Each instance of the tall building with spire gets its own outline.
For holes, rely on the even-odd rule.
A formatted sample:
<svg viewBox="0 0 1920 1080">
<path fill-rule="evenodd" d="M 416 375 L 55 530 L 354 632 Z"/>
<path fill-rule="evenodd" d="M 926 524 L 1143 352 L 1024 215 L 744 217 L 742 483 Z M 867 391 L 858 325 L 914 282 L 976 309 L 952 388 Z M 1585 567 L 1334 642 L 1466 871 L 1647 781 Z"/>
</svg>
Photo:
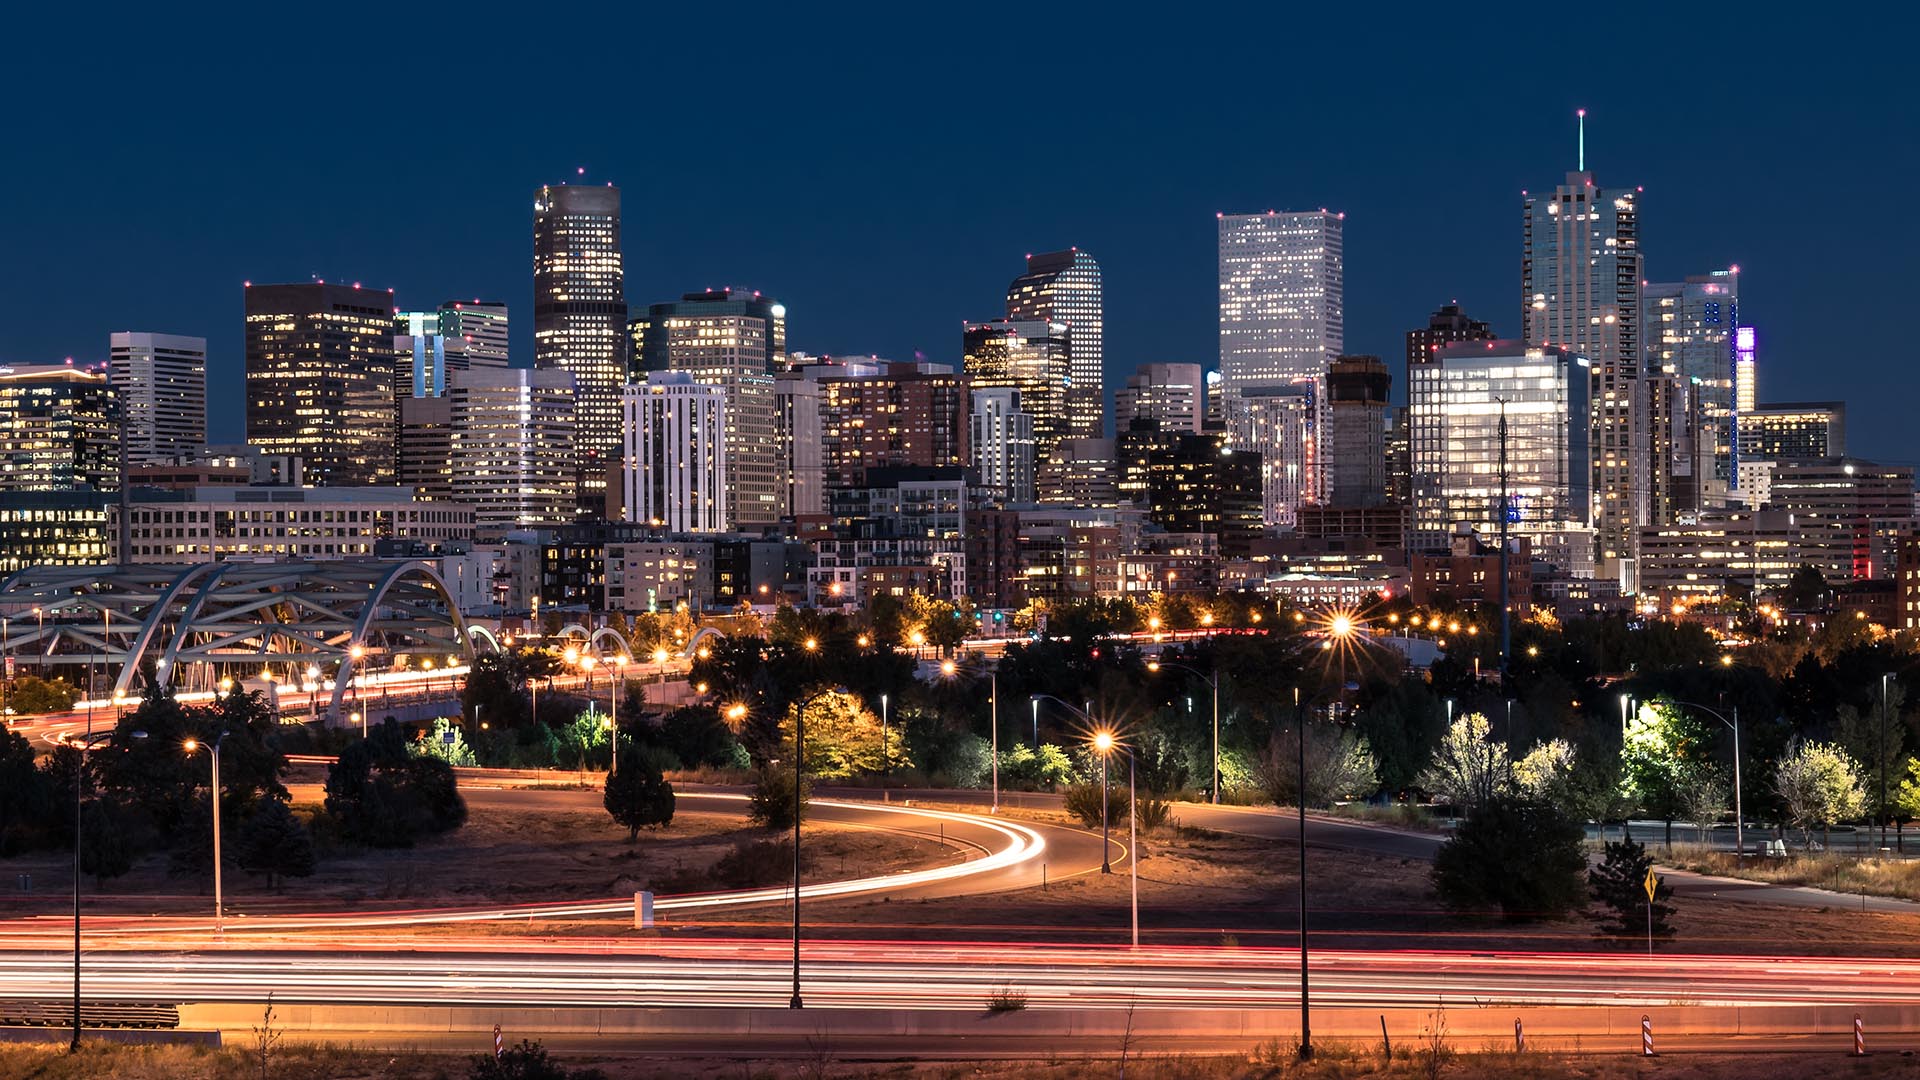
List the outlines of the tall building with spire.
<svg viewBox="0 0 1920 1080">
<path fill-rule="evenodd" d="M 621 240 L 621 191 L 611 184 L 600 186 L 558 184 L 542 186 L 535 194 L 533 220 L 534 368 L 571 372 L 576 386 L 576 437 L 583 477 L 596 486 L 605 483 L 607 467 L 621 454 L 622 389 L 627 375 L 627 308 Z"/>
<path fill-rule="evenodd" d="M 1069 379 L 1063 394 L 1070 437 L 1098 438 L 1105 434 L 1104 350 L 1103 346 L 1104 308 L 1101 270 L 1093 257 L 1078 248 L 1027 256 L 1027 271 L 1010 284 L 1006 301 L 1009 321 L 1046 321 L 1066 327 Z"/>
<path fill-rule="evenodd" d="M 1590 411 L 1591 495 L 1597 536 L 1596 574 L 1619 579 L 1628 592 L 1633 590 L 1636 531 L 1648 518 L 1647 466 L 1640 380 L 1643 344 L 1641 291 L 1643 261 L 1638 232 L 1639 188 L 1603 188 L 1585 165 L 1583 109 L 1578 165 L 1553 192 L 1523 193 L 1522 324 L 1525 344 L 1559 348 L 1589 359 L 1591 387 Z"/>
</svg>

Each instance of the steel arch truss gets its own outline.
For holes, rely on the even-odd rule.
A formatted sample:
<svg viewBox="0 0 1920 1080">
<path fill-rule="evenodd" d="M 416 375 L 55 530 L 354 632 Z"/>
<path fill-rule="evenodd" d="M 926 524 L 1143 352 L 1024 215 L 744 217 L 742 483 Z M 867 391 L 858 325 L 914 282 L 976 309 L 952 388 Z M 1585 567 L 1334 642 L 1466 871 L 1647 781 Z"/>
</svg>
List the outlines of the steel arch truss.
<svg viewBox="0 0 1920 1080">
<path fill-rule="evenodd" d="M 186 566 L 132 566 L 34 567 L 19 571 L 0 584 L 0 610 L 22 633 L 10 636 L 8 645 L 47 665 L 118 667 L 114 695 L 130 694 L 143 670 L 158 685 L 169 686 L 183 669 L 207 672 L 209 686 L 216 671 L 287 664 L 295 674 L 317 666 L 333 685 L 333 715 L 356 668 L 387 668 L 404 656 L 428 654 L 471 656 L 490 642 L 473 638 L 451 595 L 429 562 L 414 560 L 342 561 L 335 562 L 211 563 Z"/>
</svg>

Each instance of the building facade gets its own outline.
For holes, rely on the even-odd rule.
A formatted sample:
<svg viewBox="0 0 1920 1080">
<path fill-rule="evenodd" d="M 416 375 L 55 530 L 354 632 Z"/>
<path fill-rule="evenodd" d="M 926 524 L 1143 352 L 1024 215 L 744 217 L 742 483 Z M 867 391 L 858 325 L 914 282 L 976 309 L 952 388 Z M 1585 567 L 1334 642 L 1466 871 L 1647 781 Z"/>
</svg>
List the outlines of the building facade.
<svg viewBox="0 0 1920 1080">
<path fill-rule="evenodd" d="M 621 397 L 627 374 L 627 316 L 621 231 L 621 190 L 611 184 L 601 185 L 544 185 L 535 192 L 533 216 L 534 368 L 564 371 L 574 376 L 576 399 L 576 448 L 582 477 L 601 477 L 620 450 Z"/>
<path fill-rule="evenodd" d="M 809 366 L 805 372 L 818 378 L 819 442 L 827 489 L 860 486 L 868 469 L 894 467 L 934 468 L 972 464 L 970 421 L 971 403 L 968 379 L 943 365 L 927 363 L 887 363 L 876 367 Z"/>
<path fill-rule="evenodd" d="M 1813 460 L 1846 456 L 1845 402 L 1759 404 L 1741 413 L 1738 419 L 1739 437 L 1739 455 L 1742 460 L 1771 461 Z"/>
<path fill-rule="evenodd" d="M 1105 434 L 1104 307 L 1101 273 L 1098 263 L 1086 252 L 1075 249 L 1027 256 L 1027 271 L 1008 286 L 1007 319 L 1014 322 L 1037 321 L 1063 326 L 1068 356 L 1067 382 L 1062 393 L 1067 433 L 1073 437 L 1100 437 Z"/>
<path fill-rule="evenodd" d="M 628 520 L 675 533 L 719 533 L 726 529 L 727 490 L 730 478 L 725 389 L 696 381 L 690 373 L 660 370 L 626 391 L 624 430 L 626 434 L 624 485 Z"/>
<path fill-rule="evenodd" d="M 1197 364 L 1171 363 L 1141 364 L 1115 393 L 1115 432 L 1125 431 L 1134 419 L 1154 420 L 1161 430 L 1197 433 L 1204 428 L 1206 417 L 1206 385 L 1201 366 Z"/>
<path fill-rule="evenodd" d="M 419 502 L 406 490 L 394 487 L 344 488 L 244 487 L 218 486 L 172 491 L 146 489 L 132 494 L 128 530 L 130 549 L 124 561 L 135 563 L 188 563 L 233 560 L 255 561 L 324 560 L 373 557 L 380 541 L 401 539 L 430 545 L 473 539 L 473 511 L 459 504 Z M 112 558 L 121 559 L 117 537 L 120 505 L 111 503 L 107 509 Z"/>
<path fill-rule="evenodd" d="M 1792 515 L 1798 534 L 1799 562 L 1818 568 L 1832 584 L 1883 576 L 1889 571 L 1883 558 L 1876 561 L 1875 536 L 1881 522 L 1910 522 L 1914 515 L 1914 472 L 1911 466 L 1890 466 L 1850 457 L 1834 457 L 1815 460 L 1783 460 L 1777 463 L 1771 478 L 1770 506 Z"/>
<path fill-rule="evenodd" d="M 1055 321 L 1022 319 L 966 323 L 963 333 L 963 369 L 974 389 L 1007 388 L 1018 391 L 1022 410 L 1032 417 L 1036 460 L 1046 462 L 1061 441 L 1075 436 L 1070 402 L 1071 356 L 1067 324 Z"/>
<path fill-rule="evenodd" d="M 198 337 L 140 332 L 117 332 L 110 335 L 109 375 L 121 408 L 129 464 L 157 464 L 194 451 L 205 444 L 207 435 L 206 370 L 206 339 Z"/>
<path fill-rule="evenodd" d="M 1527 537 L 1536 556 L 1575 576 L 1592 577 L 1594 569 L 1589 426 L 1581 421 L 1588 415 L 1591 382 L 1586 359 L 1566 350 L 1511 341 L 1447 345 L 1413 368 L 1409 390 L 1413 504 L 1411 549 L 1440 550 L 1462 522 L 1485 538 L 1500 535 L 1502 486 L 1508 535 Z M 1505 427 L 1505 479 L 1502 484 L 1502 419 Z"/>
<path fill-rule="evenodd" d="M 1264 524 L 1286 530 L 1294 527 L 1301 506 L 1322 501 L 1324 459 L 1320 447 L 1320 426 L 1324 415 L 1317 395 L 1325 380 L 1301 377 L 1291 385 L 1241 388 L 1228 402 L 1228 433 L 1231 450 L 1257 460 L 1261 481 L 1259 493 L 1262 518 Z"/>
<path fill-rule="evenodd" d="M 1523 341 L 1529 345 L 1562 349 L 1589 359 L 1589 463 L 1598 574 L 1628 582 L 1633 578 L 1633 546 L 1648 514 L 1642 418 L 1636 404 L 1643 345 L 1640 288 L 1644 275 L 1638 228 L 1639 190 L 1600 188 L 1593 173 L 1581 168 L 1551 192 L 1524 194 L 1521 275 Z"/>
<path fill-rule="evenodd" d="M 1329 369 L 1323 471 L 1325 484 L 1319 501 L 1339 506 L 1376 506 L 1387 500 L 1387 469 L 1386 420 L 1390 405 L 1391 373 L 1378 356 L 1355 356 L 1338 357 Z"/>
<path fill-rule="evenodd" d="M 1736 430 L 1735 340 L 1739 317 L 1737 268 L 1686 277 L 1682 282 L 1647 283 L 1643 287 L 1647 373 L 1673 375 L 1693 399 L 1685 408 L 1698 414 L 1700 448 L 1695 456 L 1708 464 L 1707 473 L 1699 481 L 1701 504 L 1723 502 L 1735 482 Z"/>
<path fill-rule="evenodd" d="M 1230 395 L 1245 389 L 1286 385 L 1303 378 L 1322 379 L 1330 362 L 1344 351 L 1344 215 L 1322 211 L 1299 213 L 1218 214 L 1219 366 L 1225 391 Z"/>
<path fill-rule="evenodd" d="M 308 284 L 247 285 L 245 294 L 246 440 L 266 453 L 300 456 L 308 482 L 321 486 L 354 486 L 392 483 L 396 477 L 398 415 L 394 394 L 392 291 L 317 282 Z"/>
<path fill-rule="evenodd" d="M 1010 388 L 993 388 L 972 391 L 971 413 L 973 464 L 982 486 L 995 490 L 1000 502 L 1018 504 L 1032 503 L 1036 498 L 1036 474 L 1032 417 L 1020 410 L 1018 390 Z"/>
<path fill-rule="evenodd" d="M 0 491 L 118 490 L 118 433 L 119 411 L 114 388 L 105 372 L 74 367 L 69 364 L 0 366 Z"/>
</svg>

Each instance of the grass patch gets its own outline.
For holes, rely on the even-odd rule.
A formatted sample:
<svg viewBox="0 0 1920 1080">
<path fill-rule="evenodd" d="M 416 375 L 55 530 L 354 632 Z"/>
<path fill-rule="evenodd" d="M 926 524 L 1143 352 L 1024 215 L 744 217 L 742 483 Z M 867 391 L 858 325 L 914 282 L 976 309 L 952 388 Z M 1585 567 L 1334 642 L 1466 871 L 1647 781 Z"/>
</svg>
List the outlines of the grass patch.
<svg viewBox="0 0 1920 1080">
<path fill-rule="evenodd" d="M 1920 901 L 1920 859 L 1855 858 L 1827 853 L 1801 853 L 1782 858 L 1748 856 L 1742 865 L 1732 853 L 1709 850 L 1696 845 L 1676 845 L 1661 859 L 1684 870 L 1774 884 L 1818 887 L 1849 894 L 1863 894 Z"/>
<path fill-rule="evenodd" d="M 1396 803 L 1385 806 L 1363 803 L 1344 803 L 1334 805 L 1332 816 L 1347 819 L 1381 824 L 1411 830 L 1436 833 L 1442 831 L 1433 813 L 1425 807 L 1406 803 Z"/>
</svg>

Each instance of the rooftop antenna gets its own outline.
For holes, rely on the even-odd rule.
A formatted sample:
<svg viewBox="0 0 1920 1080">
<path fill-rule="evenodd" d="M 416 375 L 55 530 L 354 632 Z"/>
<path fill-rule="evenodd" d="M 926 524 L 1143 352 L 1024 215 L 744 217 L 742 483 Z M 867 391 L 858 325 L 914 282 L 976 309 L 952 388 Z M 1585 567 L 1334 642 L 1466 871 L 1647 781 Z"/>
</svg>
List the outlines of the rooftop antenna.
<svg viewBox="0 0 1920 1080">
<path fill-rule="evenodd" d="M 1586 114 L 1586 110 L 1582 108 L 1577 110 L 1578 126 L 1578 171 L 1585 172 L 1584 158 L 1585 154 L 1584 147 L 1584 121 Z"/>
</svg>

